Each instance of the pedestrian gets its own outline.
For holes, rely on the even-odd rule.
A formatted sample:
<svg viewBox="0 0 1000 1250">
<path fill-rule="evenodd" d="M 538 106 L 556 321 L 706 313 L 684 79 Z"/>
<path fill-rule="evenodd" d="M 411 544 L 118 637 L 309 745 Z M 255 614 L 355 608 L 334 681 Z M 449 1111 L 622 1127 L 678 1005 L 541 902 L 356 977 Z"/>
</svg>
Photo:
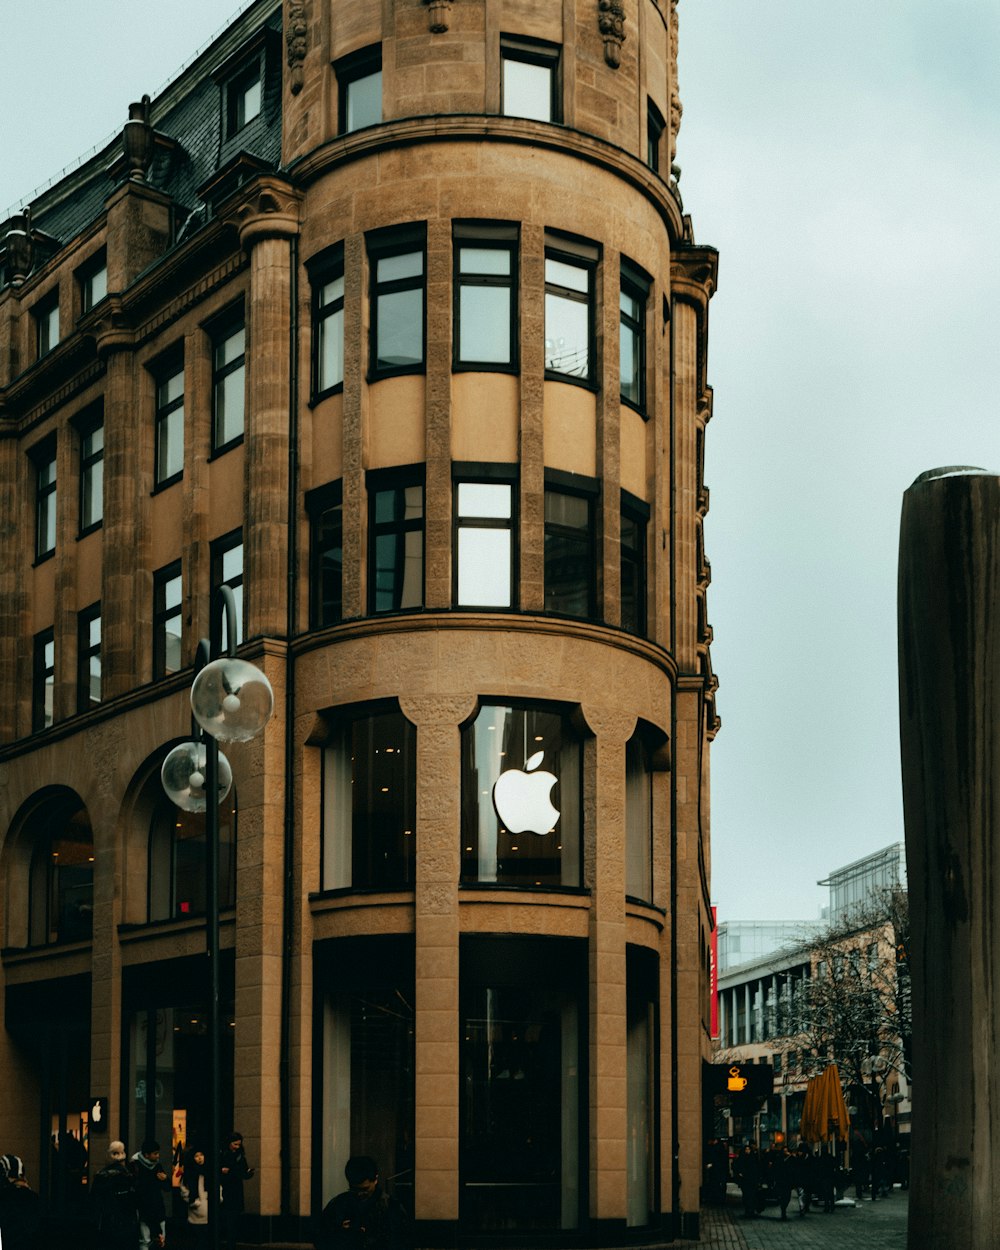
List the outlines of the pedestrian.
<svg viewBox="0 0 1000 1250">
<path fill-rule="evenodd" d="M 6 1154 L 0 1157 L 0 1244 L 8 1250 L 39 1250 L 42 1220 L 41 1200 L 28 1184 L 22 1159 L 18 1155 Z"/>
<path fill-rule="evenodd" d="M 332 1199 L 323 1210 L 315 1243 L 317 1250 L 409 1250 L 410 1242 L 409 1221 L 403 1206 L 382 1187 L 376 1161 L 368 1156 L 352 1156 L 344 1168 L 349 1188 Z"/>
<path fill-rule="evenodd" d="M 728 1180 L 729 1164 L 728 1148 L 725 1142 L 713 1137 L 707 1144 L 705 1155 L 705 1184 L 707 1201 L 712 1204 L 725 1205 L 726 1189 Z"/>
<path fill-rule="evenodd" d="M 813 1179 L 812 1156 L 808 1146 L 804 1143 L 800 1143 L 795 1153 L 795 1178 L 799 1217 L 804 1218 L 809 1212 L 811 1201 Z"/>
<path fill-rule="evenodd" d="M 90 1189 L 93 1216 L 98 1234 L 99 1250 L 135 1250 L 138 1242 L 138 1221 L 135 1182 L 126 1162 L 126 1144 L 117 1140 L 110 1143 L 107 1163 L 95 1176 Z"/>
<path fill-rule="evenodd" d="M 822 1150 L 814 1162 L 817 1191 L 823 1202 L 823 1213 L 832 1213 L 834 1209 L 836 1170 L 837 1166 L 835 1156 Z"/>
<path fill-rule="evenodd" d="M 741 1191 L 745 1218 L 755 1218 L 758 1214 L 758 1198 L 763 1178 L 761 1162 L 756 1148 L 747 1142 L 738 1156 L 734 1165 L 734 1177 Z"/>
<path fill-rule="evenodd" d="M 787 1221 L 787 1209 L 795 1183 L 796 1170 L 794 1157 L 788 1147 L 783 1147 L 777 1154 L 773 1163 L 773 1183 L 780 1211 L 780 1217 L 781 1221 Z"/>
<path fill-rule="evenodd" d="M 152 1139 L 146 1139 L 138 1152 L 132 1156 L 130 1163 L 135 1186 L 139 1227 L 138 1250 L 160 1250 L 165 1245 L 166 1225 L 166 1210 L 164 1196 L 164 1186 L 168 1180 L 167 1174 L 160 1162 L 160 1144 Z"/>
<path fill-rule="evenodd" d="M 188 1151 L 182 1159 L 179 1189 L 181 1197 L 186 1205 L 186 1220 L 190 1246 L 204 1246 L 208 1237 L 208 1192 L 205 1153 L 197 1147 Z"/>
<path fill-rule="evenodd" d="M 222 1239 L 229 1250 L 235 1250 L 242 1215 L 245 1208 L 244 1183 L 255 1175 L 255 1170 L 248 1165 L 243 1143 L 243 1135 L 234 1129 L 228 1136 L 228 1143 L 219 1160 L 219 1179 L 221 1191 L 221 1203 L 220 1210 Z"/>
</svg>

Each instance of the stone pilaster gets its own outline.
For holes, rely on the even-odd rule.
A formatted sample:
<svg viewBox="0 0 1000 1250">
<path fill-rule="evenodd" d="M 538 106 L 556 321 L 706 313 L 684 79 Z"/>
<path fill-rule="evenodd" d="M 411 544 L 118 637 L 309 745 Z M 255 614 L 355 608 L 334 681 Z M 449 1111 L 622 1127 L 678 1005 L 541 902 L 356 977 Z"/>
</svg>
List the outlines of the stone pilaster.
<svg viewBox="0 0 1000 1250">
<path fill-rule="evenodd" d="M 541 610 L 544 606 L 544 320 L 544 231 L 538 227 L 523 225 L 521 235 L 520 287 L 521 294 L 520 345 L 521 372 L 520 385 L 520 563 L 521 608 L 528 611 Z"/>
<path fill-rule="evenodd" d="M 598 558 L 598 616 L 614 626 L 621 622 L 620 542 L 621 538 L 621 439 L 620 414 L 619 308 L 620 256 L 606 255 L 604 264 L 597 269 L 602 280 L 595 308 L 597 351 L 602 383 L 596 398 L 597 475 L 602 484 L 600 503 L 603 519 L 599 529 L 601 547 Z"/>
<path fill-rule="evenodd" d="M 417 726 L 417 774 L 420 778 L 417 800 L 418 855 L 415 894 L 415 1002 L 416 1006 L 415 1085 L 415 1118 L 418 1128 L 415 1161 L 414 1218 L 424 1221 L 452 1221 L 458 1218 L 459 1175 L 458 1141 L 460 1095 L 459 946 L 458 883 L 460 872 L 460 753 L 459 726 L 473 711 L 474 697 L 401 697 L 401 711 Z"/>
<path fill-rule="evenodd" d="M 588 745 L 594 786 L 586 810 L 587 859 L 593 866 L 589 945 L 590 1015 L 590 1213 L 592 1219 L 622 1221 L 627 1217 L 627 997 L 625 887 L 625 745 L 635 728 L 635 716 L 615 709 L 584 705 L 583 714 L 596 739 Z"/>
<path fill-rule="evenodd" d="M 365 415 L 367 392 L 365 381 L 368 330 L 367 263 L 363 234 L 353 234 L 344 239 L 345 268 L 343 432 L 343 614 L 346 621 L 361 616 L 365 610 L 367 530 L 367 493 L 365 483 Z"/>
<path fill-rule="evenodd" d="M 426 441 L 425 548 L 425 603 L 429 609 L 448 608 L 452 603 L 451 572 L 451 532 L 452 510 L 450 410 L 451 404 L 452 353 L 451 298 L 452 246 L 450 221 L 429 221 L 427 231 L 427 300 L 425 434 Z"/>
<path fill-rule="evenodd" d="M 23 501 L 30 497 L 26 492 L 26 461 L 14 437 L 0 434 L 0 710 L 0 741 L 9 742 L 17 736 L 19 707 L 25 705 L 26 693 L 19 672 L 19 643 L 26 631 L 28 604 L 28 581 L 23 572 L 31 564 L 28 534 L 34 526 L 17 521 L 26 516 Z M 27 695 L 30 699 L 30 677 Z"/>
</svg>

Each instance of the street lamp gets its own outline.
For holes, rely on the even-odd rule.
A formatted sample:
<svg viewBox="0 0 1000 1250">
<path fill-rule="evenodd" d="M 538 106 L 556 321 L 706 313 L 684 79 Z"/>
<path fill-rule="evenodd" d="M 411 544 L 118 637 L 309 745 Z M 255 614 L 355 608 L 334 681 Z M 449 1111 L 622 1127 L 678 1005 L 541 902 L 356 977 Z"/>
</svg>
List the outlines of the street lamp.
<svg viewBox="0 0 1000 1250">
<path fill-rule="evenodd" d="M 193 716 L 202 732 L 193 729 L 192 740 L 175 747 L 165 758 L 160 775 L 167 796 L 182 810 L 205 813 L 206 857 L 206 945 L 210 974 L 209 1019 L 210 1066 L 209 1071 L 209 1124 L 207 1197 L 210 1246 L 218 1250 L 220 1239 L 218 1166 L 221 1152 L 219 1109 L 221 1078 L 220 1050 L 219 883 L 219 805 L 232 787 L 232 771 L 226 756 L 219 751 L 219 741 L 247 742 L 260 733 L 273 712 L 274 696 L 266 675 L 250 663 L 236 657 L 236 610 L 232 589 L 225 585 L 215 588 L 211 603 L 211 639 L 222 638 L 225 624 L 226 647 L 224 656 L 213 655 L 212 643 L 205 639 L 199 641 L 190 698 Z"/>
</svg>

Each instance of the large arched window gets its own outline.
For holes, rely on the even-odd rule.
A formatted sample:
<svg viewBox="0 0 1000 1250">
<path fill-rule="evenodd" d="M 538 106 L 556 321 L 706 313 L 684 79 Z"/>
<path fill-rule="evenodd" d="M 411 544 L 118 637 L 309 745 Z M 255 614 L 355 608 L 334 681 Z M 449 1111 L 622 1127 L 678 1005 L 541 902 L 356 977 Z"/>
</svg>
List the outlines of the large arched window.
<svg viewBox="0 0 1000 1250">
<path fill-rule="evenodd" d="M 29 945 L 36 946 L 88 940 L 92 937 L 94 845 L 89 815 L 77 796 L 68 794 L 51 800 L 39 808 L 31 824 L 35 826 L 30 872 L 29 899 Z"/>
<path fill-rule="evenodd" d="M 157 798 L 150 825 L 148 866 L 147 917 L 150 922 L 206 914 L 206 850 L 204 813 L 187 813 L 178 808 L 161 792 Z M 237 808 L 234 788 L 219 807 L 219 905 L 223 908 L 234 906 L 236 894 L 236 852 Z"/>
</svg>

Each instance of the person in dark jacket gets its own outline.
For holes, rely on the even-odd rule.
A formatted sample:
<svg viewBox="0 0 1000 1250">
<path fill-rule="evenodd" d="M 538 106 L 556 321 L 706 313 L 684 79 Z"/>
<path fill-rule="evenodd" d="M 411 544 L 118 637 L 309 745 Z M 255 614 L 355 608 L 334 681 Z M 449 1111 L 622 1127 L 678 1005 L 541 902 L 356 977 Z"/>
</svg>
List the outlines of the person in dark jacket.
<svg viewBox="0 0 1000 1250">
<path fill-rule="evenodd" d="M 40 1245 L 41 1213 L 41 1203 L 39 1197 L 28 1185 L 21 1157 L 11 1154 L 0 1155 L 0 1240 L 6 1250 L 37 1250 Z"/>
<path fill-rule="evenodd" d="M 255 1175 L 254 1169 L 248 1165 L 241 1132 L 233 1130 L 229 1135 L 227 1148 L 223 1151 L 219 1161 L 219 1177 L 221 1189 L 221 1227 L 223 1243 L 231 1250 L 235 1249 L 242 1214 L 245 1208 L 244 1197 L 244 1183 Z"/>
<path fill-rule="evenodd" d="M 135 1250 L 138 1243 L 138 1226 L 137 1201 L 134 1178 L 126 1163 L 126 1148 L 122 1141 L 112 1141 L 108 1151 L 108 1163 L 95 1175 L 90 1191 L 94 1219 L 98 1233 L 97 1244 L 101 1250 Z"/>
<path fill-rule="evenodd" d="M 837 1166 L 835 1156 L 822 1150 L 814 1160 L 816 1187 L 817 1192 L 823 1201 L 823 1211 L 828 1214 L 834 1211 L 836 1175 Z"/>
<path fill-rule="evenodd" d="M 139 1250 L 161 1250 L 165 1243 L 165 1228 L 166 1212 L 164 1197 L 164 1186 L 169 1178 L 160 1162 L 160 1149 L 158 1141 L 146 1139 L 139 1150 L 130 1161 L 135 1186 L 137 1210 L 139 1223 Z"/>
<path fill-rule="evenodd" d="M 349 1188 L 332 1199 L 323 1210 L 315 1243 L 317 1250 L 408 1250 L 410 1242 L 408 1218 L 402 1205 L 382 1188 L 376 1162 L 370 1156 L 352 1156 L 344 1168 Z"/>
<path fill-rule="evenodd" d="M 795 1183 L 796 1173 L 796 1163 L 794 1157 L 788 1148 L 784 1147 L 776 1155 L 773 1162 L 773 1183 L 780 1211 L 780 1217 L 781 1221 L 787 1221 L 787 1209 Z"/>
<path fill-rule="evenodd" d="M 743 1201 L 745 1218 L 755 1218 L 758 1214 L 758 1198 L 764 1177 L 760 1157 L 755 1147 L 747 1143 L 737 1157 L 733 1167 L 734 1177 L 741 1191 Z"/>
</svg>

